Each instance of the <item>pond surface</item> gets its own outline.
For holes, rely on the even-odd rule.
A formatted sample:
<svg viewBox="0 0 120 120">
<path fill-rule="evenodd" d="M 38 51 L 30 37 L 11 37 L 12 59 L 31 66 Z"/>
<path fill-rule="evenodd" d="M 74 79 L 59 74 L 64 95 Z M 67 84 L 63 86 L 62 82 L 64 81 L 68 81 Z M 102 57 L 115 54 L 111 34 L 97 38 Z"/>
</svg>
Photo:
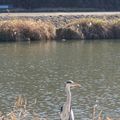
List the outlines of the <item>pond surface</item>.
<svg viewBox="0 0 120 120">
<path fill-rule="evenodd" d="M 29 43 L 25 42 L 21 43 L 0 43 L 0 110 L 6 112 L 12 111 L 11 110 L 16 96 L 21 95 L 25 95 L 27 98 L 29 103 L 33 103 L 36 98 L 38 103 L 32 108 L 42 116 L 44 117 L 48 116 L 49 120 L 59 120 L 59 116 L 58 113 L 66 98 L 64 89 L 66 80 L 72 80 L 81 84 L 81 88 L 76 88 L 71 90 L 72 94 L 72 105 L 76 120 L 90 120 L 92 117 L 92 110 L 94 105 L 97 105 L 96 110 L 98 112 L 103 111 L 103 116 L 110 116 L 116 119 L 120 117 L 120 41 L 105 41 L 80 41 L 58 42 L 41 42 Z"/>
</svg>

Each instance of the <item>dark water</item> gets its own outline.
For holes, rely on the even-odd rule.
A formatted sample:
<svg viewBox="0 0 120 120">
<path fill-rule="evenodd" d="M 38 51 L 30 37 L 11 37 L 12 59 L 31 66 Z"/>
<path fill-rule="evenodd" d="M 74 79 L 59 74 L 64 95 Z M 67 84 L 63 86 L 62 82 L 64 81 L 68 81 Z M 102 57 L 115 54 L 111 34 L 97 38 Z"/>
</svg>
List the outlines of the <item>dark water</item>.
<svg viewBox="0 0 120 120">
<path fill-rule="evenodd" d="M 28 98 L 28 102 L 31 103 L 37 98 L 37 105 L 35 105 L 33 109 L 39 113 L 42 117 L 48 116 L 49 120 L 59 120 L 59 116 L 58 113 L 66 98 L 64 88 L 66 80 L 72 80 L 76 82 L 81 83 L 81 88 L 71 89 L 72 95 L 72 102 L 73 110 L 75 114 L 75 120 L 88 120 L 92 118 L 92 110 L 94 105 L 97 105 L 97 112 L 103 111 L 103 116 L 110 116 L 116 119 L 120 117 L 120 42 L 108 41 L 92 41 L 88 42 L 82 41 L 72 41 L 68 42 L 53 42 L 41 43 L 43 42 L 35 43 L 0 43 L 0 110 L 2 111 L 9 112 L 14 102 L 14 98 L 20 94 L 24 95 Z"/>
</svg>

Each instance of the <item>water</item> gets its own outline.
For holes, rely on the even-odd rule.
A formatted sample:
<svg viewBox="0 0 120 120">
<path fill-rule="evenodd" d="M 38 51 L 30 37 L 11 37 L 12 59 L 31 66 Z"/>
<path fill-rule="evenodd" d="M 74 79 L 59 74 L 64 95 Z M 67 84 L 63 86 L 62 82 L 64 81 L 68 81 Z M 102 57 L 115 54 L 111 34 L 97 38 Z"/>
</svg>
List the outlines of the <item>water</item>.
<svg viewBox="0 0 120 120">
<path fill-rule="evenodd" d="M 33 109 L 37 112 L 43 117 L 48 116 L 49 120 L 59 120 L 59 115 L 58 113 L 66 98 L 64 89 L 66 80 L 72 80 L 81 84 L 81 88 L 72 89 L 72 104 L 75 115 L 76 120 L 90 120 L 92 117 L 92 110 L 94 105 L 97 105 L 97 112 L 103 111 L 103 116 L 110 116 L 114 118 L 120 118 L 120 42 L 110 41 L 103 40 L 105 41 L 87 41 L 89 42 L 81 41 L 57 42 L 43 42 L 29 43 L 25 42 L 21 43 L 0 43 L 0 110 L 6 112 L 11 111 L 14 101 L 15 97 L 21 94 L 26 96 L 29 103 L 33 103 L 36 98 L 37 100 L 37 105 L 34 105 Z"/>
</svg>

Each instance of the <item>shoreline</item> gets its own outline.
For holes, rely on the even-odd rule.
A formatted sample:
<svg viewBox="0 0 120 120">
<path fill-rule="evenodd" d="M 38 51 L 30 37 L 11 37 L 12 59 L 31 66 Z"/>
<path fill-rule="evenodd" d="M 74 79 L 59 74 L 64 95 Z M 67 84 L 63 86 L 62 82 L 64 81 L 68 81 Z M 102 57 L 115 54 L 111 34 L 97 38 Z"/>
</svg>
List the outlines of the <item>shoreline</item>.
<svg viewBox="0 0 120 120">
<path fill-rule="evenodd" d="M 76 39 L 80 40 L 101 39 L 120 39 L 120 12 L 98 12 L 88 13 L 88 12 L 84 14 L 84 12 L 82 13 L 63 13 L 59 12 L 61 13 L 31 13 L 27 14 L 23 13 L 4 13 L 6 14 L 1 13 L 0 15 L 0 19 L 1 25 L 5 27 L 2 29 L 0 27 L 0 35 L 2 35 L 2 40 L 6 39 L 5 38 L 9 39 L 9 37 L 11 37 L 11 41 L 12 39 L 16 39 L 12 41 L 18 41 L 17 40 L 18 37 L 20 42 L 21 37 L 22 35 L 23 42 L 24 38 L 26 40 L 31 40 L 31 41 L 36 39 L 41 40 L 43 39 L 48 40 L 61 40 L 65 39 L 67 40 Z M 7 23 L 7 25 L 3 25 L 4 21 L 8 22 Z M 27 36 L 25 30 L 26 28 L 28 32 Z M 5 34 L 9 36 L 4 38 Z M 7 28 L 7 32 L 3 29 L 6 28 Z M 43 28 L 46 31 L 44 32 L 43 33 Z M 33 36 L 29 35 L 31 34 L 35 34 Z M 42 26 L 42 28 L 40 24 L 44 25 Z M 24 26 L 23 29 L 21 26 Z M 15 26 L 14 23 L 11 22 L 15 22 Z M 15 31 L 11 30 L 14 29 Z M 22 24 L 20 25 L 19 23 L 20 23 Z M 38 38 L 36 36 L 37 34 Z M 25 20 L 25 25 L 24 23 Z M 9 23 L 10 21 L 10 25 Z M 39 25 L 39 29 L 38 27 Z M 33 29 L 34 27 L 34 31 Z M 0 38 L 1 40 L 1 36 Z"/>
</svg>

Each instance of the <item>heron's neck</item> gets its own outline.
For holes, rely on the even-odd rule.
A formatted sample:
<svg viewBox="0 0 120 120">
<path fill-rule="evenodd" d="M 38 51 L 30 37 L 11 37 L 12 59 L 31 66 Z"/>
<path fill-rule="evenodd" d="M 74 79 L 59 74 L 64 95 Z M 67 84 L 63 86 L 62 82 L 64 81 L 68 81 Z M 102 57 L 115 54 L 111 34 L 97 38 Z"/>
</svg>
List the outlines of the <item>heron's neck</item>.
<svg viewBox="0 0 120 120">
<path fill-rule="evenodd" d="M 70 105 L 69 107 L 71 107 L 71 97 L 70 87 L 67 87 L 66 90 L 67 97 L 66 102 L 67 103 Z"/>
</svg>

